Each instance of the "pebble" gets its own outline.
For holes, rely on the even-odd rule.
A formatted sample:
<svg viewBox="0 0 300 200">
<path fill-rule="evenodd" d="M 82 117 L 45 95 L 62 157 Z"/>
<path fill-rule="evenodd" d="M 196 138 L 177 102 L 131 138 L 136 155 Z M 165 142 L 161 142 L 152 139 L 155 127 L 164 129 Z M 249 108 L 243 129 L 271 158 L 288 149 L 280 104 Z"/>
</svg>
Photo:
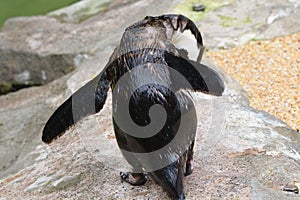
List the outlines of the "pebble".
<svg viewBox="0 0 300 200">
<path fill-rule="evenodd" d="M 239 82 L 247 92 L 248 92 L 251 106 L 259 110 L 263 110 L 272 114 L 279 118 L 286 123 L 292 128 L 296 130 L 300 130 L 300 32 L 287 36 L 285 36 L 268 40 L 256 41 L 252 41 L 244 45 L 227 50 L 222 50 L 207 52 L 208 57 L 221 67 L 223 68 L 225 72 Z"/>
<path fill-rule="evenodd" d="M 193 11 L 200 12 L 204 12 L 205 10 L 205 6 L 201 3 L 196 3 L 198 4 L 194 4 L 193 7 Z"/>
<path fill-rule="evenodd" d="M 288 184 L 283 187 L 283 191 L 292 192 L 296 194 L 299 194 L 299 189 L 296 185 L 292 184 Z"/>
</svg>

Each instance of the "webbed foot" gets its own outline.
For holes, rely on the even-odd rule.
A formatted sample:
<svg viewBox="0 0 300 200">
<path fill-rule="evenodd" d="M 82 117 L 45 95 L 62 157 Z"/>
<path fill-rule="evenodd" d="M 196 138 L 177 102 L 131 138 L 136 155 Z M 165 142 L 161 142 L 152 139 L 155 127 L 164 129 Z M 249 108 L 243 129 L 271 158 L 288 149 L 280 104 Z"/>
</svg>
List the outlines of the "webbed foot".
<svg viewBox="0 0 300 200">
<path fill-rule="evenodd" d="M 184 176 L 188 176 L 189 175 L 193 172 L 194 168 L 194 165 L 193 160 L 189 160 L 191 161 L 186 162 L 186 167 Z"/>
<path fill-rule="evenodd" d="M 138 173 L 124 172 L 120 172 L 120 176 L 122 180 L 130 184 L 135 186 L 139 186 L 145 184 L 147 180 L 147 179 L 144 173 Z"/>
<path fill-rule="evenodd" d="M 195 142 L 194 140 L 191 144 L 187 153 L 187 157 L 186 164 L 185 163 L 186 167 L 184 176 L 188 176 L 189 175 L 193 172 L 194 168 L 193 156 L 194 154 L 193 147 L 194 149 L 194 142 Z"/>
</svg>

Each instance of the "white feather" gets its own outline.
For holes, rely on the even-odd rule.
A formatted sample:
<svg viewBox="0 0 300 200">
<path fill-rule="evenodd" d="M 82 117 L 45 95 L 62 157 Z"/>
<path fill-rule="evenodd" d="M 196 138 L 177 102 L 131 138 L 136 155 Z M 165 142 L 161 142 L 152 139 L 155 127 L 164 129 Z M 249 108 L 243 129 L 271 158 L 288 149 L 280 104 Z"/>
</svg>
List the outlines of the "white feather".
<svg viewBox="0 0 300 200">
<path fill-rule="evenodd" d="M 191 32 L 190 30 L 187 30 L 182 33 L 180 32 L 179 31 L 174 33 L 173 38 L 173 43 L 177 49 L 185 49 L 188 53 L 188 58 L 194 61 L 198 61 L 197 60 L 200 50 L 197 46 L 197 42 L 195 37 Z"/>
</svg>

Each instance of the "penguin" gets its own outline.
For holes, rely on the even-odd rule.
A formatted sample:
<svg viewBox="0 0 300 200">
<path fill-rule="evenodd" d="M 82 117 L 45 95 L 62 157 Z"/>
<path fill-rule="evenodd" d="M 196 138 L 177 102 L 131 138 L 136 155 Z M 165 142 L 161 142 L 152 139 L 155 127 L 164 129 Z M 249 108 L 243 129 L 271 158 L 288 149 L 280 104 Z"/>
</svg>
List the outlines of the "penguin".
<svg viewBox="0 0 300 200">
<path fill-rule="evenodd" d="M 65 130 L 79 121 L 84 117 L 99 112 L 104 106 L 109 88 L 112 93 L 113 126 L 118 146 L 126 160 L 132 167 L 132 172 L 120 172 L 121 180 L 136 186 L 145 184 L 149 176 L 161 185 L 171 199 L 178 200 L 185 199 L 183 177 L 191 174 L 194 168 L 193 161 L 193 151 L 197 126 L 197 115 L 191 92 L 201 92 L 217 96 L 221 96 L 224 90 L 224 85 L 217 72 L 201 63 L 204 48 L 201 34 L 193 21 L 183 15 L 167 14 L 159 16 L 148 16 L 126 28 L 124 32 L 119 45 L 113 52 L 102 72 L 70 96 L 50 117 L 43 128 L 42 141 L 46 143 L 50 143 L 65 132 Z M 195 50 L 191 53 L 184 49 L 185 41 L 181 41 L 179 46 L 175 44 L 176 36 L 188 31 L 193 37 Z"/>
</svg>

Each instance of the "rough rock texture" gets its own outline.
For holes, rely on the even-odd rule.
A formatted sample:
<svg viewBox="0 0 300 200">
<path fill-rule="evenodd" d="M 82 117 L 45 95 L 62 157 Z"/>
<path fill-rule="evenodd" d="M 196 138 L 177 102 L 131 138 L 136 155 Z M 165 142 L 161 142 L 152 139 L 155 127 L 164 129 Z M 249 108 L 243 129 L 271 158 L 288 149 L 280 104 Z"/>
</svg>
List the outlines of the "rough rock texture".
<svg viewBox="0 0 300 200">
<path fill-rule="evenodd" d="M 211 12 L 207 13 L 201 20 L 198 20 L 198 16 L 185 7 L 177 7 L 177 11 L 190 16 L 194 19 L 199 27 L 204 30 L 208 30 L 204 35 L 207 41 L 206 45 L 210 48 L 230 48 L 244 43 L 252 39 L 267 39 L 284 35 L 299 31 L 300 23 L 298 19 L 300 14 L 300 4 L 299 0 L 278 0 L 270 1 L 248 0 L 235 0 L 219 1 L 205 1 L 211 8 L 211 4 L 215 4 L 217 8 Z M 191 0 L 186 0 L 185 3 L 194 2 Z M 219 7 L 218 5 L 223 5 Z"/>
<path fill-rule="evenodd" d="M 83 0 L 69 7 L 52 12 L 45 16 L 26 18 L 22 17 L 8 20 L 5 24 L 0 34 L 0 94 L 2 94 L 28 86 L 45 84 L 71 71 L 82 63 L 93 50 L 97 51 L 99 42 L 103 45 L 103 38 L 118 36 L 126 26 L 148 14 L 152 15 L 170 12 L 178 12 L 192 17 L 202 30 L 207 30 L 204 34 L 206 41 L 205 45 L 210 48 L 226 48 L 241 44 L 252 39 L 263 39 L 299 31 L 300 23 L 298 19 L 300 11 L 299 1 L 278 0 L 267 2 L 262 2 L 257 0 L 245 1 L 247 0 L 237 1 L 232 0 L 221 2 L 217 0 L 204 2 L 221 6 L 211 12 L 207 12 L 201 21 L 192 10 L 191 0 L 178 0 L 174 2 L 153 1 L 152 5 L 147 8 L 148 2 L 133 0 L 107 0 L 103 1 L 91 0 Z M 78 25 L 76 24 L 100 11 L 104 11 L 105 18 L 93 17 L 92 21 L 88 20 Z M 129 11 L 118 15 L 124 7 Z M 131 9 L 139 12 L 130 12 Z M 116 12 L 106 12 L 112 10 Z"/>
<path fill-rule="evenodd" d="M 15 48 L 18 56 L 25 52 L 42 55 L 71 55 L 74 65 L 78 66 L 74 72 L 64 76 L 44 86 L 26 89 L 0 97 L 0 179 L 0 197 L 4 199 L 144 199 L 166 199 L 167 197 L 163 190 L 151 180 L 141 187 L 134 187 L 120 181 L 119 170 L 129 170 L 116 145 L 111 122 L 111 106 L 109 97 L 104 109 L 98 114 L 86 118 L 66 132 L 63 136 L 49 146 L 44 144 L 40 140 L 42 128 L 50 114 L 73 92 L 98 73 L 106 63 L 113 49 L 118 43 L 124 28 L 145 16 L 171 12 L 177 4 L 184 1 L 144 1 L 125 1 L 111 10 L 98 14 L 79 24 L 64 23 L 50 17 L 19 18 L 8 21 L 0 33 L 1 53 Z M 196 168 L 193 174 L 184 179 L 187 199 L 300 199 L 299 194 L 281 191 L 286 184 L 293 184 L 299 187 L 300 179 L 300 136 L 283 122 L 267 113 L 251 108 L 245 91 L 233 80 L 216 67 L 207 61 L 208 65 L 218 70 L 226 84 L 226 90 L 223 97 L 211 97 L 201 94 L 196 94 L 195 99 L 199 121 L 195 151 Z M 207 37 L 211 32 L 223 34 L 219 27 L 215 29 L 209 28 L 203 30 L 205 43 L 210 44 L 217 38 Z M 33 39 L 28 43 L 24 42 L 29 38 Z M 272 1 L 277 3 L 290 1 Z M 267 16 L 262 15 L 266 21 Z"/>
<path fill-rule="evenodd" d="M 81 55 L 80 52 L 75 53 L 70 50 L 63 49 L 57 46 L 53 48 L 54 41 L 59 42 L 60 36 L 65 34 L 67 30 L 63 24 L 58 24 L 55 19 L 51 19 L 46 17 L 33 17 L 31 18 L 18 18 L 7 21 L 0 34 L 0 64 L 1 68 L 0 75 L 0 83 L 3 82 L 20 85 L 30 83 L 37 85 L 44 84 L 54 80 L 72 71 L 80 62 Z M 6 92 L 4 89 L 2 93 Z"/>
</svg>

